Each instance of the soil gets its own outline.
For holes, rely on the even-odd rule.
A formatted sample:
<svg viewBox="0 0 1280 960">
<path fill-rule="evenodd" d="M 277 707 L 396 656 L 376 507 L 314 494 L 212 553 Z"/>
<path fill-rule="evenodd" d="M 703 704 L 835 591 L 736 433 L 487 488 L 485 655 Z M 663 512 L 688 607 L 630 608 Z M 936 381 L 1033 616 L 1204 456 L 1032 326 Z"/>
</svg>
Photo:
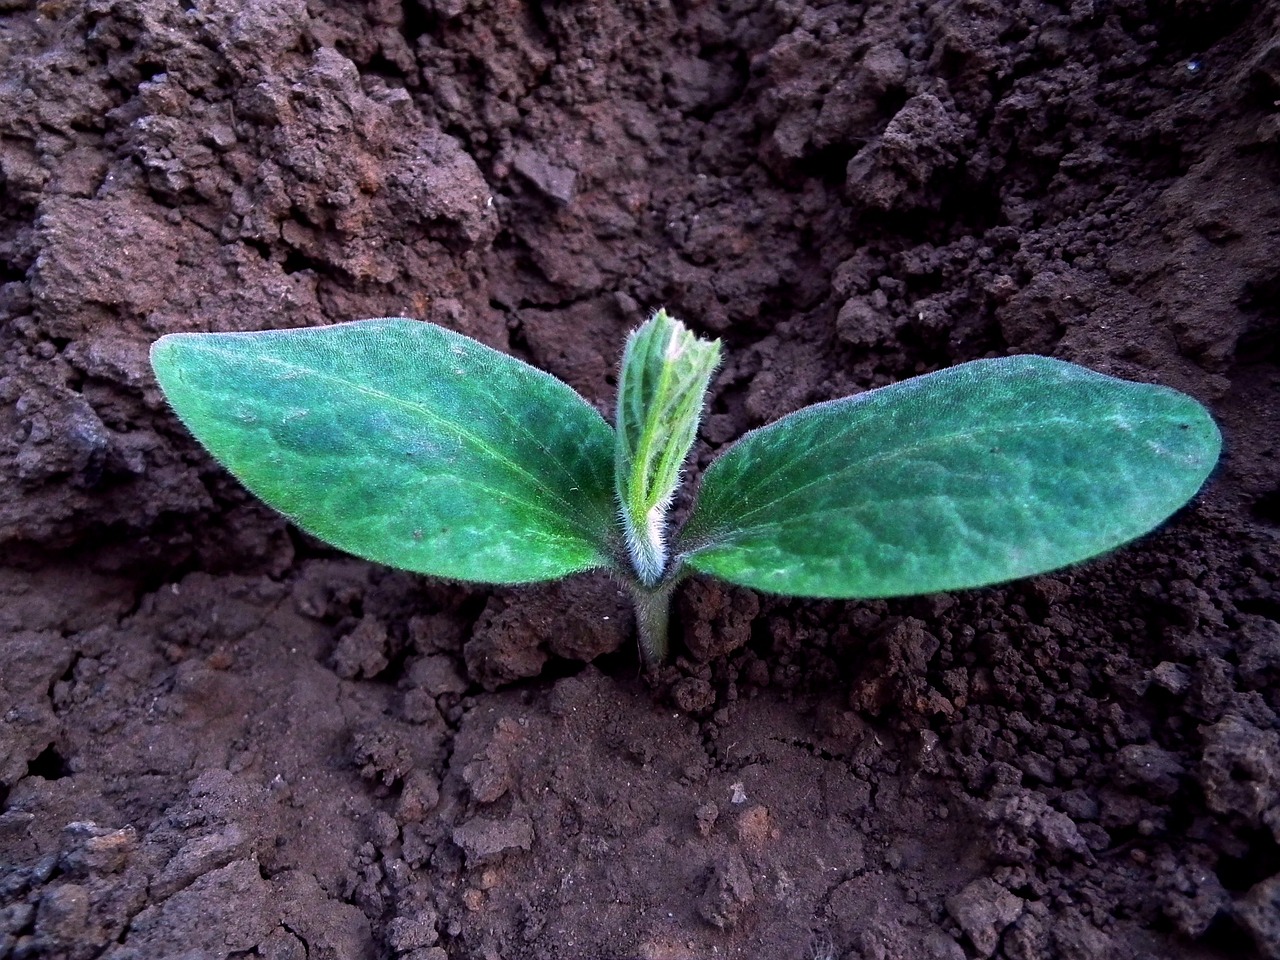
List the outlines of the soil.
<svg viewBox="0 0 1280 960">
<path fill-rule="evenodd" d="M 850 960 L 1219 960 L 1280 955 L 1280 2 L 1237 0 L 696 0 L 689 2 L 0 0 L 0 958 L 846 958 Z M 679 595 L 672 662 L 642 676 L 625 599 L 604 576 L 518 589 L 450 585 L 339 556 L 257 503 L 199 449 L 168 411 L 146 363 L 149 343 L 167 331 L 253 330 L 400 314 L 442 323 L 550 370 L 608 411 L 622 335 L 659 304 L 726 344 L 692 477 L 735 436 L 799 407 L 979 357 L 1036 351 L 1189 392 L 1213 408 L 1227 438 L 1223 463 L 1202 494 L 1157 532 L 1102 560 L 1000 588 L 893 602 L 801 602 L 694 580 Z"/>
</svg>

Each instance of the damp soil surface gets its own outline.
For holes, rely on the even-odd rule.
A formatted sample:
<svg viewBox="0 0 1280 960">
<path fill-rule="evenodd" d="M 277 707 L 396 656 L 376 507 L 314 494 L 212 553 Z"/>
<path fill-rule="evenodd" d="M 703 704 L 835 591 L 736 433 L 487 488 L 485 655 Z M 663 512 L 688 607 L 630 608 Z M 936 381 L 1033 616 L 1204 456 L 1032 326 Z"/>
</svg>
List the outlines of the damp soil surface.
<svg viewBox="0 0 1280 960">
<path fill-rule="evenodd" d="M 370 0 L 0 0 L 0 958 L 846 958 L 850 960 L 1215 960 L 1280 955 L 1280 3 L 1242 0 L 627 0 Z M 621 337 L 660 304 L 726 346 L 690 477 L 739 434 L 800 407 L 980 357 L 1039 352 L 1189 392 L 1214 410 L 1227 440 L 1223 462 L 1203 493 L 1155 533 L 1107 558 L 1000 588 L 890 602 L 797 601 L 694 580 L 678 596 L 673 659 L 654 675 L 641 674 L 626 597 L 603 575 L 517 590 L 442 583 L 337 555 L 258 504 L 199 448 L 168 411 L 148 368 L 147 346 L 165 332 L 276 328 L 400 314 L 446 325 L 553 372 L 608 412 Z"/>
</svg>

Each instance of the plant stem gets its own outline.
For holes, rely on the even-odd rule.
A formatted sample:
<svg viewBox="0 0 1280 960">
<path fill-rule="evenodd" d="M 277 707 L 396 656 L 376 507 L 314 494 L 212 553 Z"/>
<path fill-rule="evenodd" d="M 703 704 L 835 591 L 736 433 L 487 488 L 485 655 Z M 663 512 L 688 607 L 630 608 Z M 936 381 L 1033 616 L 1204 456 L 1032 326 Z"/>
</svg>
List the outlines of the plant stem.
<svg viewBox="0 0 1280 960">
<path fill-rule="evenodd" d="M 671 600 L 678 578 L 673 576 L 666 576 L 653 587 L 648 587 L 635 580 L 629 580 L 628 586 L 634 606 L 639 645 L 645 666 L 651 668 L 660 664 L 665 657 L 668 647 L 668 632 Z"/>
<path fill-rule="evenodd" d="M 654 529 L 637 530 L 628 512 L 624 517 L 627 549 L 631 567 L 647 589 L 651 589 L 661 582 L 667 559 L 662 529 L 665 524 L 665 516 L 660 516 Z"/>
</svg>

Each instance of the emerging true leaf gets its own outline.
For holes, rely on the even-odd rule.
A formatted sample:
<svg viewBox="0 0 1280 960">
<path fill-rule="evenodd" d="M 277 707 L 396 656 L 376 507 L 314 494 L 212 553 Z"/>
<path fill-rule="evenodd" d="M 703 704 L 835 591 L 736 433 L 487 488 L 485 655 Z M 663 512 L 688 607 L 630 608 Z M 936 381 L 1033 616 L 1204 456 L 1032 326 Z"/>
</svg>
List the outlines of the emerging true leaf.
<svg viewBox="0 0 1280 960">
<path fill-rule="evenodd" d="M 606 564 L 617 535 L 610 466 L 614 432 L 593 408 L 562 381 L 466 337 L 428 323 L 390 317 L 315 328 L 233 334 L 182 334 L 163 337 L 152 348 L 152 362 L 167 399 L 194 435 L 255 494 L 314 535 L 350 553 L 397 567 L 456 579 L 501 583 L 547 580 Z"/>
<path fill-rule="evenodd" d="M 1193 399 L 1170 389 L 1122 381 L 1050 358 L 1022 356 L 973 362 L 870 392 L 810 407 L 746 435 L 707 470 L 694 512 L 675 547 L 694 570 L 768 592 L 837 598 L 898 596 L 981 586 L 1047 571 L 1096 556 L 1151 530 L 1194 495 L 1217 461 L 1222 438 L 1208 413 Z"/>
<path fill-rule="evenodd" d="M 642 582 L 651 587 L 661 578 L 666 566 L 666 515 L 679 482 L 682 466 L 695 438 L 709 380 L 720 360 L 720 342 L 700 340 L 680 322 L 661 310 L 628 337 L 624 352 L 618 392 L 615 477 L 618 501 L 633 565 Z"/>
</svg>

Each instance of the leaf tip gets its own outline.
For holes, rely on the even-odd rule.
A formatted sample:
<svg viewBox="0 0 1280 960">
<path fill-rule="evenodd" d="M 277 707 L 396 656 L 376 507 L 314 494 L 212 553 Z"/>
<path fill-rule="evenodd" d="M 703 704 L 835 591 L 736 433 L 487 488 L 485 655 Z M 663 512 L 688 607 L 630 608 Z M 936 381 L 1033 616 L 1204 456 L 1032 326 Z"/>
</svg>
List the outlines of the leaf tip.
<svg viewBox="0 0 1280 960">
<path fill-rule="evenodd" d="M 180 359 L 181 345 L 180 341 L 183 335 L 179 334 L 168 334 L 161 337 L 152 343 L 149 352 L 149 361 L 157 380 L 163 389 L 167 389 L 167 383 L 170 377 L 175 371 Z"/>
</svg>

